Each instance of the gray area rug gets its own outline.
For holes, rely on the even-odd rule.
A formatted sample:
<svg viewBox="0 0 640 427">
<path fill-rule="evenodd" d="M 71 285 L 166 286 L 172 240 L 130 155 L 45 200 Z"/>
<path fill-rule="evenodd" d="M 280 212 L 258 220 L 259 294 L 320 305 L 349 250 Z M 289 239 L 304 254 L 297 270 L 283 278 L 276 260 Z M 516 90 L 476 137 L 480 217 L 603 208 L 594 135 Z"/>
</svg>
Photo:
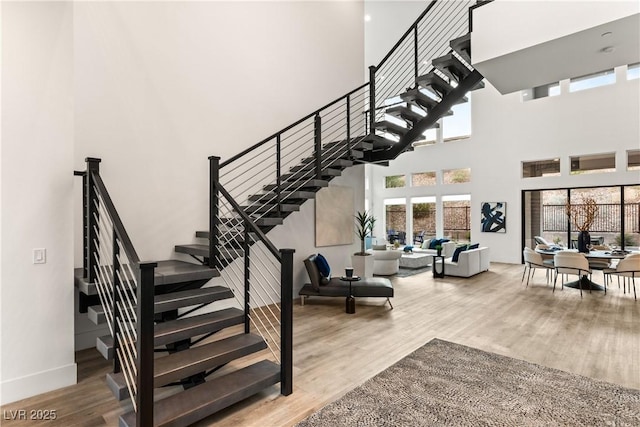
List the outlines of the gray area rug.
<svg viewBox="0 0 640 427">
<path fill-rule="evenodd" d="M 302 427 L 367 426 L 579 426 L 640 426 L 640 390 L 631 389 L 515 359 L 440 340 L 434 339 L 416 351 L 334 402 L 326 406 L 296 425 Z"/>
<path fill-rule="evenodd" d="M 407 277 L 426 272 L 431 272 L 432 270 L 431 265 L 419 268 L 406 268 L 400 267 L 398 273 L 392 276 L 384 275 L 373 275 L 379 277 L 387 277 L 385 278 L 394 277 Z"/>
</svg>

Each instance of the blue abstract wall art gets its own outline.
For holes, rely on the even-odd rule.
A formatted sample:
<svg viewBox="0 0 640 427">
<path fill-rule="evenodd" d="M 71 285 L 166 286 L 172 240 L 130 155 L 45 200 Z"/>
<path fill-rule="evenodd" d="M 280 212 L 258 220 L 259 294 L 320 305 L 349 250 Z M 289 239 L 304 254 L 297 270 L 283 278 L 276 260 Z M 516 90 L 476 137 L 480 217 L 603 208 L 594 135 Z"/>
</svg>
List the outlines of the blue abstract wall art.
<svg viewBox="0 0 640 427">
<path fill-rule="evenodd" d="M 482 232 L 495 232 L 506 233 L 506 202 L 483 202 L 481 210 L 481 224 Z"/>
</svg>

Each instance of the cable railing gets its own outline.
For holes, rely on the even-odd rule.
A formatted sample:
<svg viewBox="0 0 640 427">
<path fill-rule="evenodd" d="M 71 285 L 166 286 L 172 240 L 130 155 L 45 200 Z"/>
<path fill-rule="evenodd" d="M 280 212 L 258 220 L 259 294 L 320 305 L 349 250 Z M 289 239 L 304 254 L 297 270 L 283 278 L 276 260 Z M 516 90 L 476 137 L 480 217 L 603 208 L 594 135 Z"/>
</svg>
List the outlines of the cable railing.
<svg viewBox="0 0 640 427">
<path fill-rule="evenodd" d="M 230 194 L 251 216 L 254 220 L 279 213 L 279 204 L 293 192 L 300 190 L 309 180 L 322 178 L 338 157 L 351 158 L 351 148 L 367 135 L 365 111 L 369 86 L 365 84 L 326 105 L 230 159 L 220 163 L 220 181 Z M 265 204 L 272 205 L 271 209 L 265 208 L 257 210 Z"/>
<path fill-rule="evenodd" d="M 114 353 L 113 373 L 122 373 L 136 414 L 137 425 L 153 425 L 153 394 L 154 350 L 153 336 L 154 320 L 154 270 L 157 263 L 141 263 L 114 205 L 99 172 L 100 159 L 86 158 L 87 170 L 74 173 L 83 177 L 83 200 L 84 276 L 90 283 L 95 283 L 97 291 L 113 341 Z"/>
<path fill-rule="evenodd" d="M 219 158 L 211 156 L 210 161 L 210 190 L 209 267 L 218 268 L 225 283 L 233 292 L 234 297 L 239 305 L 244 308 L 244 325 L 245 333 L 256 332 L 266 342 L 275 362 L 281 365 L 281 393 L 286 396 L 292 393 L 292 367 L 293 263 L 293 249 L 277 249 L 246 211 L 231 195 L 220 182 L 219 172 L 220 168 Z"/>
<path fill-rule="evenodd" d="M 416 87 L 416 79 L 434 69 L 431 60 L 442 56 L 449 52 L 453 52 L 465 65 L 470 66 L 463 58 L 451 50 L 449 42 L 468 33 L 469 29 L 469 8 L 476 3 L 470 0 L 464 1 L 450 1 L 434 0 L 410 27 L 391 50 L 378 65 L 370 67 L 370 80 L 372 87 L 369 109 L 376 111 L 375 117 L 370 117 L 371 124 L 384 118 L 384 109 L 400 102 L 398 95 L 404 92 L 408 89 Z M 428 96 L 438 101 L 438 96 L 429 92 L 423 92 Z M 437 70 L 435 72 L 446 81 L 450 80 Z M 454 87 L 457 82 L 450 82 Z"/>
</svg>

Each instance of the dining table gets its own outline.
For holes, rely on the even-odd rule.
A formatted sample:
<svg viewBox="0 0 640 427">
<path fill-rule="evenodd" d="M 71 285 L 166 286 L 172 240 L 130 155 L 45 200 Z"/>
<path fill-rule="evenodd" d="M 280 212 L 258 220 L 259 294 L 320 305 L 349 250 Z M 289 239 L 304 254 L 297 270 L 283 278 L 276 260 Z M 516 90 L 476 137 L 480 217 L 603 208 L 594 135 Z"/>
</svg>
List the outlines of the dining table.
<svg viewBox="0 0 640 427">
<path fill-rule="evenodd" d="M 613 260 L 625 258 L 629 253 L 633 253 L 632 251 L 620 250 L 591 250 L 588 252 L 582 254 L 589 260 L 611 261 Z M 583 275 L 579 280 L 573 281 L 564 284 L 564 287 L 579 289 L 580 288 L 587 290 L 604 291 L 605 287 L 592 281 L 591 281 L 587 275 Z M 558 252 L 558 250 L 536 249 L 535 251 L 542 255 L 551 256 Z M 575 249 L 562 249 L 564 250 L 574 252 L 579 252 Z"/>
</svg>

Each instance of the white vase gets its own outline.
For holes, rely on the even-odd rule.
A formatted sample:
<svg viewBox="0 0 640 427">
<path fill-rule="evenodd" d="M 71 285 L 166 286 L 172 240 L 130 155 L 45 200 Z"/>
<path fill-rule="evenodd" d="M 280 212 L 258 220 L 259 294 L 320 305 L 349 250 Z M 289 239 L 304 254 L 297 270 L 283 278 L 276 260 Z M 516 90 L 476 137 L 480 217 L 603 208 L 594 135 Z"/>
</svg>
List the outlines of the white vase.
<svg viewBox="0 0 640 427">
<path fill-rule="evenodd" d="M 373 277 L 373 267 L 374 259 L 373 255 L 361 256 L 363 255 L 352 255 L 352 266 L 354 269 L 354 275 L 362 277 Z"/>
</svg>

